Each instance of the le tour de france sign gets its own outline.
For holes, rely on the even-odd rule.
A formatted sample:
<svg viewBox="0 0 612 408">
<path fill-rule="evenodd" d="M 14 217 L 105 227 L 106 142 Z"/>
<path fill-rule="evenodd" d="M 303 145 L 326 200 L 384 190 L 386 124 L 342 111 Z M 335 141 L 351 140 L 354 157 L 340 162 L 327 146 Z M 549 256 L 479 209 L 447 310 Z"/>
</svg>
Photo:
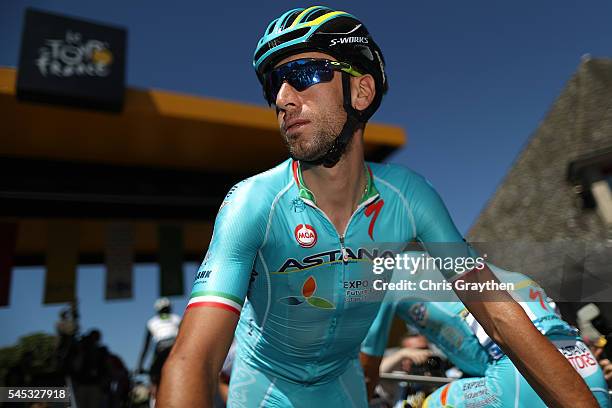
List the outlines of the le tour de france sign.
<svg viewBox="0 0 612 408">
<path fill-rule="evenodd" d="M 122 109 L 125 90 L 125 57 L 127 33 L 125 29 L 82 20 L 36 10 L 28 9 L 25 14 L 19 62 L 17 84 L 17 97 L 21 100 L 65 105 L 118 112 Z"/>
</svg>

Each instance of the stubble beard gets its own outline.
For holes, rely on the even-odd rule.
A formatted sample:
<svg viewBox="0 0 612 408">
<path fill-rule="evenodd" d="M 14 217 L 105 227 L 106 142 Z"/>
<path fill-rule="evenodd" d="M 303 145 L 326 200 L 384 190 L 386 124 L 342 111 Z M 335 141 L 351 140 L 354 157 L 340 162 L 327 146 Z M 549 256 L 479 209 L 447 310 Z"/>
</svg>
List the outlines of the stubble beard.
<svg viewBox="0 0 612 408">
<path fill-rule="evenodd" d="M 316 126 L 311 137 L 300 133 L 293 135 L 288 135 L 282 128 L 281 131 L 282 138 L 288 149 L 290 157 L 296 160 L 308 162 L 312 162 L 320 159 L 330 150 L 341 131 L 345 120 L 346 120 L 346 115 L 341 107 L 339 112 L 330 112 L 320 117 L 310 121 L 310 126 Z"/>
</svg>

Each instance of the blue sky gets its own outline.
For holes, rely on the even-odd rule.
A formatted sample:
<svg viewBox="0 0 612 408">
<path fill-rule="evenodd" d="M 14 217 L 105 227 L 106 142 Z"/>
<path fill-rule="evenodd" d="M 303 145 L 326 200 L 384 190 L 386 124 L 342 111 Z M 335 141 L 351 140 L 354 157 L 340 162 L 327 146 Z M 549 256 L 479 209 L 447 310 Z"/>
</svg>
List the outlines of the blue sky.
<svg viewBox="0 0 612 408">
<path fill-rule="evenodd" d="M 326 5 L 348 11 L 363 19 L 382 49 L 386 59 L 390 90 L 374 120 L 399 125 L 408 132 L 408 143 L 389 160 L 412 168 L 428 177 L 443 197 L 460 231 L 467 231 L 510 167 L 520 151 L 580 63 L 581 56 L 588 52 L 594 57 L 612 57 L 612 2 L 601 0 L 578 2 L 568 0 L 535 2 L 523 0 L 500 2 L 482 1 L 456 2 L 446 1 L 412 2 L 355 0 L 351 2 L 329 1 Z M 16 66 L 24 8 L 29 6 L 123 26 L 129 29 L 128 44 L 127 82 L 129 86 L 161 89 L 263 105 L 262 94 L 252 69 L 250 60 L 255 44 L 268 22 L 286 9 L 310 4 L 299 2 L 230 2 L 178 1 L 87 2 L 74 0 L 25 1 L 9 0 L 0 4 L 0 66 Z M 135 296 L 133 300 L 109 302 L 103 300 L 103 271 L 101 267 L 81 267 L 78 274 L 78 295 L 82 302 L 83 327 L 101 327 L 106 343 L 132 366 L 143 339 L 144 323 L 151 313 L 157 289 L 157 267 L 143 264 L 135 270 Z M 0 310 L 3 329 L 0 333 L 0 346 L 13 343 L 18 336 L 37 330 L 51 331 L 59 306 L 41 306 L 43 278 L 42 269 L 22 268 L 14 273 L 11 306 Z M 196 265 L 185 265 L 187 288 Z M 177 311 L 184 307 L 185 299 L 174 298 Z"/>
</svg>

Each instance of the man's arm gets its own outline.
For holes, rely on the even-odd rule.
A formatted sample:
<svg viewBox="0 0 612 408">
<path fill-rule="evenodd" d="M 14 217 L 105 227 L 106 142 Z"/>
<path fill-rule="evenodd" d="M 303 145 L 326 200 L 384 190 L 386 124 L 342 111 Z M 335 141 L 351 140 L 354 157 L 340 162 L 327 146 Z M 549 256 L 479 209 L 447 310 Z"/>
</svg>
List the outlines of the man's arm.
<svg viewBox="0 0 612 408">
<path fill-rule="evenodd" d="M 182 322 L 176 342 L 163 368 L 161 383 L 156 405 L 163 408 L 182 407 L 212 407 L 214 394 L 217 386 L 218 376 L 234 336 L 234 332 L 238 319 L 238 314 L 220 308 L 204 307 L 196 307 L 188 309 Z"/>
<path fill-rule="evenodd" d="M 482 299 L 478 299 L 473 292 L 456 291 L 458 296 L 487 333 L 508 356 L 517 368 L 546 404 L 551 407 L 599 407 L 598 403 L 582 378 L 548 339 L 539 332 L 520 305 L 506 291 L 495 291 L 485 292 Z M 497 279 L 487 266 L 480 270 L 473 270 L 460 278 L 467 282 L 485 282 Z"/>
<path fill-rule="evenodd" d="M 148 328 L 146 328 L 145 340 L 144 343 L 141 355 L 140 356 L 137 368 L 139 372 L 142 372 L 143 370 L 144 361 L 148 350 L 151 338 L 151 334 Z"/>
<path fill-rule="evenodd" d="M 161 407 L 211 407 L 219 373 L 232 341 L 240 313 L 248 291 L 258 249 L 263 245 L 271 203 L 261 198 L 261 194 L 253 189 L 253 179 L 234 186 L 227 194 L 216 218 L 212 240 L 202 263 L 196 275 L 188 307 L 181 323 L 176 341 L 162 371 L 162 378 L 157 404 Z"/>
<path fill-rule="evenodd" d="M 455 290 L 458 296 L 490 337 L 502 348 L 525 378 L 543 400 L 551 407 L 598 407 L 597 403 L 584 381 L 552 344 L 536 329 L 519 304 L 505 291 L 486 294 L 493 300 L 475 299 L 473 290 L 469 295 Z M 451 257 L 456 259 L 460 257 L 469 258 L 477 255 L 465 241 L 455 226 L 443 202 L 433 187 L 424 178 L 414 177 L 410 182 L 407 199 L 411 206 L 417 237 L 432 257 L 444 258 Z M 483 269 L 473 270 L 461 278 L 468 282 L 486 282 L 496 278 L 486 265 Z M 457 277 L 456 271 L 440 269 L 445 278 L 451 280 Z"/>
</svg>

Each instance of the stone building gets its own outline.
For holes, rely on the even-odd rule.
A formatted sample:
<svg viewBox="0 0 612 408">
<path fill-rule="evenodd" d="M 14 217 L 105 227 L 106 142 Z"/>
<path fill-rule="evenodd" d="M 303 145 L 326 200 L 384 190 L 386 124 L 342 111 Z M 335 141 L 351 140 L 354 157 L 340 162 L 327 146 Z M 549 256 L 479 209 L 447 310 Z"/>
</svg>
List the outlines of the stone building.
<svg viewBox="0 0 612 408">
<path fill-rule="evenodd" d="M 585 302 L 592 301 L 603 303 L 603 308 L 612 312 L 612 269 L 612 196 L 610 189 L 612 182 L 612 60 L 584 57 L 577 71 L 569 81 L 538 128 L 518 156 L 514 164 L 478 217 L 468 234 L 468 238 L 489 253 L 493 262 L 508 269 L 520 270 L 541 282 L 550 295 L 564 302 L 571 302 L 572 310 Z"/>
</svg>

